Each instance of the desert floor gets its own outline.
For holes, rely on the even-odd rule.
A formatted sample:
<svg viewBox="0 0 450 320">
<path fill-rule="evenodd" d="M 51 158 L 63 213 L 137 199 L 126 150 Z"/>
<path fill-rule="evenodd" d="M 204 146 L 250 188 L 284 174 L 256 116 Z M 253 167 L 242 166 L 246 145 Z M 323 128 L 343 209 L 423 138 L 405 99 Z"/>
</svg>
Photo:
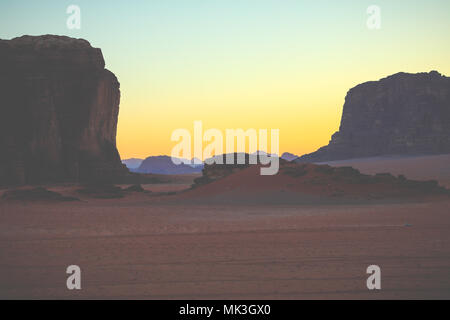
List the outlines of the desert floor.
<svg viewBox="0 0 450 320">
<path fill-rule="evenodd" d="M 342 299 L 450 298 L 450 200 L 427 200 L 392 203 L 375 202 L 333 205 L 266 205 L 182 204 L 175 201 L 163 201 L 151 194 L 135 193 L 120 199 L 108 200 L 85 198 L 75 202 L 51 203 L 32 203 L 0 201 L 0 298 L 64 299 L 99 298 L 150 299 Z M 70 265 L 79 265 L 82 271 L 81 290 L 68 290 L 66 286 L 66 268 Z M 366 286 L 368 265 L 378 265 L 381 269 L 381 291 L 369 291 Z M 189 178 L 177 183 L 146 185 L 146 190 L 159 191 L 181 190 L 189 186 Z M 48 188 L 68 195 L 74 192 L 74 186 L 62 185 Z"/>
<path fill-rule="evenodd" d="M 240 299 L 359 298 L 370 299 L 393 298 L 450 298 L 450 236 L 449 201 L 378 205 L 302 206 L 187 206 L 154 204 L 142 194 L 119 200 L 91 200 L 74 203 L 52 204 L 0 204 L 0 297 L 9 299 L 22 298 L 125 298 L 148 299 Z M 380 265 L 382 272 L 382 290 L 375 292 L 366 289 L 366 268 L 373 264 Z M 79 265 L 82 271 L 82 291 L 69 291 L 66 287 L 66 268 L 70 265 Z"/>
</svg>

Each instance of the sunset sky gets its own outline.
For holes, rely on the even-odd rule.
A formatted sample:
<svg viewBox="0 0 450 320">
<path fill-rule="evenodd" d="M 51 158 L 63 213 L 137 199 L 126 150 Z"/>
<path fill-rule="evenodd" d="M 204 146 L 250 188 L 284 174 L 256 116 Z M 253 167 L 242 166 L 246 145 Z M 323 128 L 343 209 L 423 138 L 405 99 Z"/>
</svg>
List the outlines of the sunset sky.
<svg viewBox="0 0 450 320">
<path fill-rule="evenodd" d="M 194 120 L 202 120 L 204 128 L 280 129 L 280 152 L 287 151 L 301 155 L 328 143 L 331 135 L 338 129 L 345 96 L 349 89 L 362 82 L 379 79 L 398 72 L 427 72 L 435 70 L 450 76 L 450 0 L 397 0 L 393 1 L 317 0 L 312 1 L 292 0 L 189 0 L 106 1 L 100 0 L 43 1 L 1 0 L 0 5 L 0 38 L 9 39 L 23 35 L 57 34 L 86 39 L 94 46 L 102 49 L 107 68 L 116 74 L 121 84 L 122 99 L 120 109 L 117 143 L 122 158 L 169 154 L 175 143 L 170 141 L 172 130 L 183 128 L 193 131 Z M 71 3 L 81 7 L 81 30 L 68 30 L 66 9 Z M 368 16 L 366 10 L 373 3 L 381 8 L 381 30 L 369 30 L 366 24 Z"/>
</svg>

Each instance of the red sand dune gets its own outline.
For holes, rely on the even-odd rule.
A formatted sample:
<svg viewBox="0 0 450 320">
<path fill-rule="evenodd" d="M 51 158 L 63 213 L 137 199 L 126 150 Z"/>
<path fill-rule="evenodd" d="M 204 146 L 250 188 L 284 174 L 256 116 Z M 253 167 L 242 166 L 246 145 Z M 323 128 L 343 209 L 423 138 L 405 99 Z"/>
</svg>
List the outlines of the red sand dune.
<svg viewBox="0 0 450 320">
<path fill-rule="evenodd" d="M 181 199 L 187 199 L 222 200 L 242 202 L 246 199 L 250 201 L 259 200 L 266 202 L 304 202 L 310 200 L 318 200 L 323 201 L 355 198 L 366 200 L 388 198 L 405 198 L 423 196 L 441 196 L 448 197 L 448 190 L 439 186 L 434 181 L 423 182 L 407 180 L 403 177 L 395 177 L 389 174 L 381 174 L 373 176 L 362 174 L 357 170 L 350 167 L 334 168 L 326 165 L 282 163 L 278 174 L 271 176 L 260 175 L 260 166 L 256 165 L 235 171 L 231 174 L 207 184 L 200 185 L 177 196 Z"/>
</svg>

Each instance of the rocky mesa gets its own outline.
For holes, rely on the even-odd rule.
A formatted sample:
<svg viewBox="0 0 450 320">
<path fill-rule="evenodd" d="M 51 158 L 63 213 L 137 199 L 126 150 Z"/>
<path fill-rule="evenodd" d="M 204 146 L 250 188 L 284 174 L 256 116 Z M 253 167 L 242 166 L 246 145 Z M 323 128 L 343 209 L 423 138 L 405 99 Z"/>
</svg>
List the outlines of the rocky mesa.
<svg viewBox="0 0 450 320">
<path fill-rule="evenodd" d="M 303 156 L 294 161 L 301 162 L 316 162 L 368 157 L 386 155 L 407 155 L 440 154 L 450 153 L 450 78 L 446 77 L 435 71 L 415 74 L 399 73 L 377 81 L 364 83 L 353 88 L 349 91 L 346 97 L 339 131 L 335 133 L 327 146 L 321 148 L 315 152 Z"/>
<path fill-rule="evenodd" d="M 22 184 L 65 181 L 94 181 L 125 174 L 129 171 L 122 165 L 116 145 L 116 135 L 120 97 L 119 82 L 113 73 L 107 70 L 101 50 L 91 46 L 88 41 L 61 36 L 48 35 L 44 36 L 24 36 L 10 40 L 0 40 L 0 151 L 0 184 Z"/>
</svg>

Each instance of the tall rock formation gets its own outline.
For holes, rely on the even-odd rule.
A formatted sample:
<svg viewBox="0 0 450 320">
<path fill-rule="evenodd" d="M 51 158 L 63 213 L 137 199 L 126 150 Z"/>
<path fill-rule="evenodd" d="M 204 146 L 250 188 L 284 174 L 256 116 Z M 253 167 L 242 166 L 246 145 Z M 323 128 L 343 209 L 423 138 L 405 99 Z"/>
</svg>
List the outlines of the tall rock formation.
<svg viewBox="0 0 450 320">
<path fill-rule="evenodd" d="M 25 36 L 9 40 L 0 40 L 0 184 L 16 184 L 67 181 L 95 181 L 128 173 L 121 161 L 116 146 L 116 134 L 120 97 L 119 83 L 114 74 L 105 69 L 105 64 L 101 50 L 94 48 L 85 40 L 59 36 L 48 35 L 44 36 Z"/>
<path fill-rule="evenodd" d="M 435 71 L 416 74 L 399 73 L 378 81 L 363 83 L 350 90 L 346 97 L 339 131 L 334 134 L 329 144 L 313 153 L 298 158 L 295 162 L 317 162 L 386 155 L 441 154 L 450 153 L 450 78 L 443 76 Z"/>
</svg>

